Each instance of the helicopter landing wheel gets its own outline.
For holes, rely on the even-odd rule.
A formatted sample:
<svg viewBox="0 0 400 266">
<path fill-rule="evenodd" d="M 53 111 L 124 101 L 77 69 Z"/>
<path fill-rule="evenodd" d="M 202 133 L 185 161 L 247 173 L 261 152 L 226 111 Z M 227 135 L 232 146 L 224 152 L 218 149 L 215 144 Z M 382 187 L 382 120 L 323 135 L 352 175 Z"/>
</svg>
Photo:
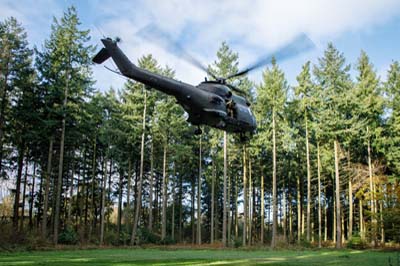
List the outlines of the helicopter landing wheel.
<svg viewBox="0 0 400 266">
<path fill-rule="evenodd" d="M 202 133 L 202 131 L 200 127 L 198 127 L 194 132 L 195 135 L 201 135 Z"/>
<path fill-rule="evenodd" d="M 240 142 L 245 142 L 249 139 L 247 137 L 244 133 L 240 133 L 239 138 L 240 138 Z"/>
</svg>

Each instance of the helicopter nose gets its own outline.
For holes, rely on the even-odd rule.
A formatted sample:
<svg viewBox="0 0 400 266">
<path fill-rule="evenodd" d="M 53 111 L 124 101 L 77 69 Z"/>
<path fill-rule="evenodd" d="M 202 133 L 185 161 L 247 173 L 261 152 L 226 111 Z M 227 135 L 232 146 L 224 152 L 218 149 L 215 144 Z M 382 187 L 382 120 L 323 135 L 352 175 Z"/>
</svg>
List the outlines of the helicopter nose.
<svg viewBox="0 0 400 266">
<path fill-rule="evenodd" d="M 257 123 L 255 117 L 253 117 L 252 121 L 252 125 L 251 126 L 253 131 L 255 131 L 257 128 Z"/>
</svg>

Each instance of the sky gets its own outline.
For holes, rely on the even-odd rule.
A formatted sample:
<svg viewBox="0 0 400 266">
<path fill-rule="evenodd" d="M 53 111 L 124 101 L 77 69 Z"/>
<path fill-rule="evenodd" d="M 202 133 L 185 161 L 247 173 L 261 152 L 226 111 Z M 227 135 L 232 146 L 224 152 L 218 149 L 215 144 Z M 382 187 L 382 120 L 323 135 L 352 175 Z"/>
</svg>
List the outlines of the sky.
<svg viewBox="0 0 400 266">
<path fill-rule="evenodd" d="M 239 53 L 239 66 L 244 67 L 261 57 L 281 47 L 300 33 L 306 33 L 316 46 L 314 50 L 301 54 L 294 58 L 278 63 L 285 73 L 290 85 L 296 85 L 296 78 L 305 62 L 309 60 L 314 64 L 318 63 L 318 58 L 322 56 L 328 42 L 332 42 L 344 55 L 353 68 L 352 75 L 356 76 L 355 65 L 361 50 L 366 51 L 381 79 L 385 81 L 387 69 L 393 60 L 400 60 L 400 0 L 256 0 L 252 1 L 238 0 L 205 0 L 201 1 L 191 0 L 133 0 L 128 1 L 112 0 L 57 0 L 0 0 L 0 20 L 13 15 L 28 31 L 28 39 L 32 47 L 36 46 L 40 49 L 45 39 L 49 37 L 53 17 L 60 18 L 65 10 L 72 5 L 76 6 L 81 23 L 81 29 L 90 29 L 91 44 L 101 47 L 100 39 L 103 35 L 122 38 L 120 46 L 134 63 L 142 56 L 151 53 L 163 67 L 167 65 L 176 70 L 176 78 L 185 82 L 197 84 L 207 75 L 160 46 L 140 37 L 137 33 L 147 25 L 154 24 L 167 33 L 189 52 L 206 65 L 211 64 L 216 58 L 216 51 L 225 40 L 235 52 Z M 93 69 L 96 87 L 103 91 L 107 91 L 110 87 L 121 88 L 126 80 L 97 64 Z M 257 83 L 261 82 L 263 68 L 250 74 L 250 78 Z M 108 67 L 115 68 L 109 61 Z"/>
</svg>

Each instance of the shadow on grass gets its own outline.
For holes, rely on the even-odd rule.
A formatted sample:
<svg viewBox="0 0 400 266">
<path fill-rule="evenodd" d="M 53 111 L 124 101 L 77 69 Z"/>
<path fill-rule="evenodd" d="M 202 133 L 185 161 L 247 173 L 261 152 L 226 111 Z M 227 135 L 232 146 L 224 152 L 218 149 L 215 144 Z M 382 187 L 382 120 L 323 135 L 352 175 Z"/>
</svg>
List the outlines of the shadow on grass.
<svg viewBox="0 0 400 266">
<path fill-rule="evenodd" d="M 344 250 L 340 251 L 332 250 L 306 251 L 270 251 L 214 250 L 179 250 L 169 251 L 154 249 L 110 250 L 65 251 L 33 252 L 9 253 L 0 253 L 0 266 L 24 265 L 27 266 L 35 265 L 50 266 L 76 266 L 80 265 L 85 266 L 123 266 L 146 265 L 170 266 L 171 265 L 231 265 L 264 265 L 289 266 L 322 265 L 326 266 L 335 265 L 352 265 L 370 266 L 387 265 L 388 257 L 394 253 L 367 251 L 356 251 Z"/>
</svg>

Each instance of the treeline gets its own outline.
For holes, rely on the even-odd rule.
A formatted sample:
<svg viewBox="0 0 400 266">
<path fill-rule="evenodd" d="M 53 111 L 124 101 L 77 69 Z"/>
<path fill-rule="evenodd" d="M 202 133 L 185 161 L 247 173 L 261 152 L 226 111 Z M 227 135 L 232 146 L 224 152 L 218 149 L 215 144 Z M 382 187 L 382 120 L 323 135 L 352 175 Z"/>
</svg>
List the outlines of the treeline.
<svg viewBox="0 0 400 266">
<path fill-rule="evenodd" d="M 283 246 L 294 244 L 326 246 L 382 245 L 400 242 L 400 64 L 393 60 L 384 80 L 380 80 L 366 53 L 362 52 L 354 66 L 348 65 L 343 54 L 330 43 L 315 65 L 306 62 L 297 78 L 297 85 L 290 86 L 275 60 L 264 70 L 261 84 L 255 84 L 245 77 L 238 81 L 239 86 L 251 96 L 252 108 L 257 118 L 258 128 L 252 139 L 244 143 L 236 136 L 205 127 L 201 136 L 194 136 L 193 129 L 185 120 L 184 112 L 174 99 L 133 81 L 128 81 L 119 90 L 94 87 L 91 59 L 96 49 L 89 44 L 90 32 L 82 29 L 75 8 L 71 6 L 60 19 L 55 18 L 51 26 L 51 34 L 41 47 L 30 49 L 24 28 L 12 17 L 0 22 L 0 168 L 2 183 L 12 182 L 14 188 L 0 200 L 1 244 L 49 241 L 66 244 L 133 245 L 149 243 L 220 243 L 225 246 L 260 245 Z M 238 72 L 238 55 L 223 42 L 209 71 L 220 77 Z M 161 67 L 151 55 L 145 55 L 137 63 L 140 67 L 172 77 L 175 72 L 167 66 Z M 356 78 L 350 76 L 350 67 L 355 68 Z"/>
</svg>

